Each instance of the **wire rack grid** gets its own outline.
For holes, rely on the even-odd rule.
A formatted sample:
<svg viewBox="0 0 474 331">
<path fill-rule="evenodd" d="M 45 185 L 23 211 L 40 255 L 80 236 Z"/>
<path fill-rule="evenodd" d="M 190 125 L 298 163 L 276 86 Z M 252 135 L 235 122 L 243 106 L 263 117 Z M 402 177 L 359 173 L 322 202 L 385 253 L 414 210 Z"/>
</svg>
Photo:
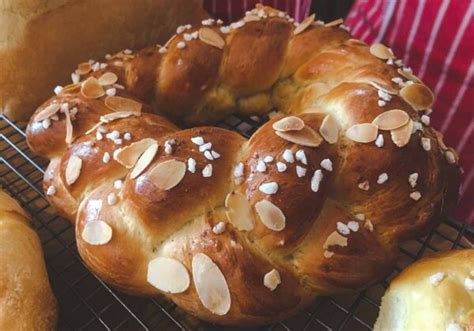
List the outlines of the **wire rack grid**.
<svg viewBox="0 0 474 331">
<path fill-rule="evenodd" d="M 25 123 L 13 123 L 0 114 L 0 185 L 19 201 L 34 217 L 34 225 L 40 237 L 43 247 L 48 271 L 53 290 L 59 302 L 60 312 L 58 330 L 223 330 L 223 328 L 207 324 L 187 314 L 170 302 L 160 298 L 139 298 L 126 295 L 115 290 L 96 277 L 85 267 L 78 254 L 75 243 L 74 228 L 67 220 L 55 215 L 54 210 L 49 206 L 41 187 L 42 180 L 47 161 L 33 155 L 29 150 L 25 140 Z M 390 281 L 394 277 L 405 267 L 421 257 L 439 251 L 470 247 L 467 236 L 474 237 L 474 229 L 452 219 L 445 219 L 425 237 L 405 243 L 400 247 L 400 256 L 393 273 L 385 280 L 360 293 L 335 297 L 320 297 L 309 307 L 288 320 L 253 330 L 370 330 L 377 316 L 381 298 Z M 218 125 L 222 127 L 235 130 L 248 137 L 267 119 L 254 117 L 248 118 L 230 117 Z"/>
</svg>

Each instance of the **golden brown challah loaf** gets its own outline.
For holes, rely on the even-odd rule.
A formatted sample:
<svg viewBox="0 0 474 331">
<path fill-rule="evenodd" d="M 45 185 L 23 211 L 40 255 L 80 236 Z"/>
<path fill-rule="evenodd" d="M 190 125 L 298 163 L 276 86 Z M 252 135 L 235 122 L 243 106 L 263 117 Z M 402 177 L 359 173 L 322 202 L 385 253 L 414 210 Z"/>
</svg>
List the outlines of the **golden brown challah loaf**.
<svg viewBox="0 0 474 331">
<path fill-rule="evenodd" d="M 0 189 L 0 261 L 1 265 L 0 274 L 0 330 L 36 330 L 47 331 L 56 329 L 57 317 L 57 304 L 49 283 L 40 242 L 38 236 L 31 227 L 30 217 L 13 198 L 12 198 Z"/>
<path fill-rule="evenodd" d="M 380 313 L 374 328 L 377 331 L 389 330 L 394 331 L 417 330 L 445 331 L 474 330 L 474 249 L 463 249 L 431 256 L 418 261 L 411 265 L 392 281 L 389 288 L 383 298 Z"/>
<path fill-rule="evenodd" d="M 119 53 L 106 60 L 106 68 L 91 73 L 87 63 L 79 66 L 83 82 L 69 86 L 40 107 L 31 119 L 26 135 L 32 150 L 51 160 L 43 184 L 52 205 L 75 224 L 79 253 L 91 269 L 105 280 L 128 293 L 146 295 L 164 294 L 187 311 L 206 320 L 223 324 L 261 324 L 288 316 L 317 295 L 364 288 L 391 271 L 399 242 L 422 234 L 456 199 L 460 177 L 455 153 L 444 146 L 441 136 L 428 125 L 427 109 L 433 101 L 431 92 L 380 44 L 369 48 L 335 23 L 325 25 L 310 18 L 296 27 L 288 16 L 271 8 L 258 7 L 242 20 L 227 27 L 213 20 L 204 20 L 200 26 L 182 26 L 166 46 L 154 46 L 132 54 Z M 150 112 L 159 112 L 186 124 L 211 123 L 234 112 L 245 115 L 268 113 L 273 108 L 289 117 L 278 116 L 262 126 L 248 141 L 234 132 L 214 127 L 198 127 L 182 130 L 164 118 Z"/>
</svg>

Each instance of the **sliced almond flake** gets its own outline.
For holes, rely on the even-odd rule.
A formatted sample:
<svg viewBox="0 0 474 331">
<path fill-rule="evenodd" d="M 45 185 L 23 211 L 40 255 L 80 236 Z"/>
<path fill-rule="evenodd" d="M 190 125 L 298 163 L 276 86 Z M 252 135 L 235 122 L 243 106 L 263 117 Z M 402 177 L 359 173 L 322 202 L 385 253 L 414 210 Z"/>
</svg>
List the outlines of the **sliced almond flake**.
<svg viewBox="0 0 474 331">
<path fill-rule="evenodd" d="M 104 115 L 100 117 L 100 121 L 104 123 L 108 123 L 118 119 L 126 118 L 132 116 L 140 116 L 141 114 L 141 112 L 129 111 L 123 111 L 119 112 L 115 112 Z"/>
<path fill-rule="evenodd" d="M 67 109 L 64 111 L 66 120 L 65 122 L 66 128 L 66 132 L 65 141 L 69 146 L 72 142 L 73 138 L 73 127 L 70 114 L 69 109 Z"/>
<path fill-rule="evenodd" d="M 158 149 L 158 144 L 156 143 L 149 146 L 144 153 L 140 156 L 133 169 L 131 172 L 130 176 L 133 180 L 134 179 L 140 175 L 148 166 L 153 160 L 155 156 Z"/>
<path fill-rule="evenodd" d="M 101 220 L 93 220 L 91 221 L 87 221 L 84 226 L 81 236 L 84 241 L 91 245 L 102 245 L 106 244 L 111 240 L 112 236 L 112 228 L 105 222 Z"/>
<path fill-rule="evenodd" d="M 406 70 L 401 69 L 403 68 L 398 68 L 397 71 L 398 73 L 410 81 L 412 81 L 416 83 L 421 83 L 421 80 L 415 75 L 411 72 Z"/>
<path fill-rule="evenodd" d="M 324 249 L 328 249 L 331 246 L 338 246 L 343 247 L 347 246 L 348 242 L 347 238 L 343 236 L 336 231 L 333 231 L 327 238 L 323 246 Z"/>
<path fill-rule="evenodd" d="M 379 83 L 375 81 L 370 81 L 367 83 L 381 91 L 385 92 L 385 93 L 393 95 L 397 95 L 398 94 L 398 90 L 393 88 L 389 85 L 382 85 Z"/>
<path fill-rule="evenodd" d="M 105 100 L 105 105 L 109 108 L 117 112 L 121 112 L 125 111 L 132 112 L 141 112 L 142 107 L 141 103 L 131 99 L 118 96 L 107 96 Z"/>
<path fill-rule="evenodd" d="M 268 200 L 261 200 L 255 204 L 255 209 L 261 221 L 265 226 L 271 230 L 276 231 L 281 231 L 285 228 L 286 224 L 286 218 L 281 209 Z"/>
<path fill-rule="evenodd" d="M 320 145 L 323 140 L 321 136 L 311 128 L 309 126 L 305 125 L 302 130 L 296 131 L 288 131 L 284 132 L 276 131 L 275 132 L 278 136 L 290 142 L 304 146 L 311 147 L 316 147 Z"/>
<path fill-rule="evenodd" d="M 410 118 L 407 112 L 399 109 L 393 109 L 382 113 L 377 116 L 372 122 L 374 124 L 381 130 L 392 130 L 397 129 L 405 125 L 409 122 Z"/>
<path fill-rule="evenodd" d="M 323 25 L 327 26 L 325 27 L 330 27 L 339 25 L 343 23 L 345 21 L 341 18 L 334 20 Z"/>
<path fill-rule="evenodd" d="M 414 123 L 413 120 L 409 119 L 408 123 L 405 125 L 399 128 L 390 131 L 392 141 L 393 141 L 396 146 L 401 147 L 407 145 L 410 140 L 412 134 L 413 128 Z"/>
<path fill-rule="evenodd" d="M 189 274 L 185 266 L 179 261 L 175 259 L 166 257 L 158 257 L 148 262 L 147 277 L 147 282 L 158 289 L 167 293 L 181 293 L 185 291 L 189 288 L 190 282 Z"/>
<path fill-rule="evenodd" d="M 76 73 L 80 75 L 84 75 L 89 73 L 92 69 L 92 67 L 90 63 L 89 62 L 79 63 L 77 70 L 76 68 Z"/>
<path fill-rule="evenodd" d="M 92 99 L 103 97 L 101 96 L 105 95 L 105 91 L 98 81 L 95 77 L 90 77 L 83 82 L 82 81 L 81 88 L 81 94 L 87 98 L 94 98 Z"/>
<path fill-rule="evenodd" d="M 177 38 L 178 38 L 179 35 L 178 34 L 174 34 L 174 35 L 170 37 L 163 47 L 167 49 L 168 49 L 172 42 Z"/>
<path fill-rule="evenodd" d="M 254 227 L 254 221 L 252 216 L 252 212 L 250 204 L 245 196 L 239 192 L 232 192 L 227 195 L 225 200 L 226 214 L 227 218 L 231 224 L 233 224 L 238 230 L 243 231 L 251 231 Z"/>
<path fill-rule="evenodd" d="M 118 78 L 116 74 L 112 72 L 107 72 L 103 74 L 98 78 L 98 83 L 103 86 L 112 85 L 117 82 Z"/>
<path fill-rule="evenodd" d="M 152 145 L 159 143 L 154 139 L 150 138 L 146 138 L 139 141 L 133 143 L 125 147 L 115 150 L 113 154 L 113 158 L 118 162 L 127 168 L 131 169 L 136 163 L 140 156 Z"/>
<path fill-rule="evenodd" d="M 65 170 L 65 174 L 66 184 L 68 185 L 72 185 L 78 178 L 80 174 L 82 165 L 82 159 L 81 159 L 75 155 L 72 155 L 69 159 Z"/>
<path fill-rule="evenodd" d="M 399 93 L 402 99 L 412 106 L 415 110 L 419 111 L 429 109 L 433 104 L 434 100 L 434 96 L 431 90 L 424 84 L 415 83 L 410 85 L 407 85 L 400 90 Z"/>
<path fill-rule="evenodd" d="M 444 137 L 442 133 L 438 131 L 435 131 L 435 133 L 438 144 L 443 151 L 449 150 L 447 149 L 449 148 L 445 145 L 444 141 Z"/>
<path fill-rule="evenodd" d="M 60 107 L 60 105 L 56 103 L 53 103 L 44 108 L 39 112 L 35 115 L 34 120 L 36 122 L 40 122 L 44 120 L 49 118 L 54 115 L 59 111 Z"/>
<path fill-rule="evenodd" d="M 312 14 L 312 15 L 308 17 L 304 20 L 297 26 L 293 32 L 295 36 L 296 35 L 299 34 L 306 30 L 315 20 L 315 14 Z"/>
<path fill-rule="evenodd" d="M 378 127 L 372 123 L 364 123 L 360 124 L 356 124 L 346 130 L 346 137 L 356 142 L 363 143 L 368 143 L 372 142 L 376 140 L 378 131 Z"/>
<path fill-rule="evenodd" d="M 294 116 L 287 116 L 280 120 L 273 123 L 272 128 L 277 131 L 283 132 L 292 131 L 297 131 L 302 130 L 305 125 L 303 120 L 298 117 Z"/>
<path fill-rule="evenodd" d="M 319 131 L 321 135 L 329 144 L 333 144 L 337 142 L 339 134 L 339 128 L 338 124 L 335 119 L 331 114 L 327 114 L 329 115 L 326 115 L 321 124 Z"/>
<path fill-rule="evenodd" d="M 192 260 L 192 271 L 193 279 L 198 296 L 203 305 L 210 311 L 215 314 L 221 316 L 227 314 L 231 306 L 231 298 L 230 293 L 226 279 L 219 267 L 214 263 L 210 257 L 202 253 L 197 253 Z"/>
<path fill-rule="evenodd" d="M 70 84 L 63 87 L 62 92 L 63 93 L 73 93 L 78 91 L 81 87 L 81 83 L 72 83 L 74 84 Z"/>
<path fill-rule="evenodd" d="M 205 43 L 211 46 L 213 46 L 220 49 L 223 49 L 225 45 L 225 41 L 221 36 L 221 35 L 212 29 L 210 28 L 205 27 L 201 27 L 199 31 L 199 39 Z"/>
<path fill-rule="evenodd" d="M 254 15 L 248 15 L 243 18 L 244 22 L 248 23 L 249 22 L 259 21 L 262 19 L 258 16 Z"/>
<path fill-rule="evenodd" d="M 345 42 L 352 44 L 364 46 L 368 45 L 366 43 L 362 41 L 357 39 L 352 38 L 350 39 L 349 39 Z"/>
<path fill-rule="evenodd" d="M 183 162 L 171 159 L 163 162 L 158 163 L 156 166 L 151 169 L 149 175 L 150 179 L 159 189 L 164 190 L 169 190 L 173 188 L 181 182 L 185 175 L 186 171 L 186 164 Z"/>
<path fill-rule="evenodd" d="M 371 45 L 369 50 L 371 54 L 380 59 L 385 60 L 390 59 L 394 57 L 394 55 L 391 49 L 384 45 L 380 43 L 375 43 Z"/>
<path fill-rule="evenodd" d="M 264 275 L 264 280 L 263 282 L 265 287 L 269 288 L 272 291 L 276 289 L 277 287 L 281 282 L 281 278 L 279 273 L 276 269 L 272 269 L 272 270 Z"/>
<path fill-rule="evenodd" d="M 93 132 L 103 124 L 102 122 L 99 122 L 95 124 L 95 125 L 85 132 L 86 136 L 87 135 Z"/>
</svg>

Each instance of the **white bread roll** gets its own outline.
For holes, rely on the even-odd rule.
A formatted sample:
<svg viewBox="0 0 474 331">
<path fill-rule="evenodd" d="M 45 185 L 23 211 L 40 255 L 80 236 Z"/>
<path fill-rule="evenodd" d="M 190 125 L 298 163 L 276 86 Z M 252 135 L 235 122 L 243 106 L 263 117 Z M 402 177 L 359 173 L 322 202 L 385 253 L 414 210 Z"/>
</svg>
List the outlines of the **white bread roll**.
<svg viewBox="0 0 474 331">
<path fill-rule="evenodd" d="M 75 70 L 78 63 L 93 59 L 103 58 L 104 54 L 114 52 L 127 48 L 140 48 L 159 42 L 165 42 L 175 31 L 177 26 L 198 21 L 203 15 L 202 0 L 22 0 L 2 0 L 0 5 L 0 112 L 13 119 L 26 119 L 44 99 L 50 96 L 53 88 L 58 84 L 65 85 L 71 83 L 71 73 Z"/>
<path fill-rule="evenodd" d="M 375 331 L 429 330 L 434 331 L 470 331 L 474 329 L 474 249 L 464 249 L 436 255 L 432 257 L 425 258 L 411 265 L 392 281 L 389 288 L 383 297 L 380 312 L 374 327 Z"/>
<path fill-rule="evenodd" d="M 30 225 L 30 217 L 20 206 L 17 202 L 8 195 L 0 190 L 0 316 L 0 330 L 55 330 L 57 321 L 57 304 L 49 283 L 41 246 L 38 236 Z"/>
</svg>

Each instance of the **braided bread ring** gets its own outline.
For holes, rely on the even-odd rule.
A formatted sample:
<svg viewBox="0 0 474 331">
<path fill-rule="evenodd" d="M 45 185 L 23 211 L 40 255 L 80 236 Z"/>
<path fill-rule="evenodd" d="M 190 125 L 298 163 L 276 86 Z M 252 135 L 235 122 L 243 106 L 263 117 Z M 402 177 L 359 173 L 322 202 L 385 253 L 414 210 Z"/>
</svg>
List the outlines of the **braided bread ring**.
<svg viewBox="0 0 474 331">
<path fill-rule="evenodd" d="M 82 75 L 82 82 L 67 87 L 40 107 L 27 128 L 27 142 L 34 152 L 51 160 L 43 181 L 51 204 L 75 225 L 78 251 L 90 269 L 107 282 L 130 294 L 153 296 L 162 293 L 185 310 L 205 320 L 221 324 L 254 325 L 286 318 L 318 296 L 365 288 L 392 271 L 399 242 L 422 235 L 456 201 L 459 184 L 459 171 L 455 152 L 443 145 L 441 136 L 426 124 L 425 112 L 434 100 L 430 90 L 420 82 L 407 81 L 398 75 L 400 62 L 381 46 L 370 48 L 333 23 L 307 22 L 296 31 L 291 19 L 273 8 L 259 6 L 248 17 L 225 28 L 212 20 L 203 21 L 203 26 L 182 26 L 166 46 L 152 47 L 136 52 L 121 52 L 91 66 L 96 70 Z M 215 127 L 198 127 L 182 130 L 156 112 L 184 124 L 213 123 L 233 113 L 244 115 L 263 115 L 274 109 L 291 117 L 277 116 L 265 124 L 248 141 L 236 133 Z M 61 104 L 61 110 L 52 115 L 39 114 L 45 110 L 51 113 L 51 104 Z"/>
</svg>

